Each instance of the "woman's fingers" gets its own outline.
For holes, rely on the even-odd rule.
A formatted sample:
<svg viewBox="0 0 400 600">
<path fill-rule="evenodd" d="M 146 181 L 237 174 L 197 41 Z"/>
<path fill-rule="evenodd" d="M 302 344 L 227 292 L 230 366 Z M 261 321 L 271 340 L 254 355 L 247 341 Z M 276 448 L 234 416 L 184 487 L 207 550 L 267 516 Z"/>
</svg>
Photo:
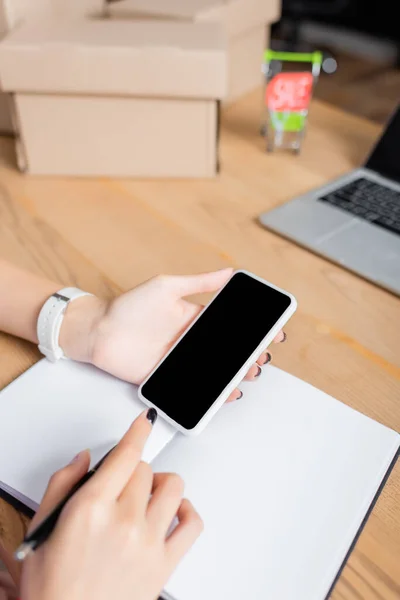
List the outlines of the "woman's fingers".
<svg viewBox="0 0 400 600">
<path fill-rule="evenodd" d="M 254 381 L 261 376 L 262 372 L 262 367 L 268 365 L 272 360 L 272 356 L 270 352 L 266 350 L 259 357 L 256 362 L 249 370 L 244 378 L 244 381 Z M 235 388 L 226 401 L 227 403 L 238 400 L 242 398 L 243 394 L 238 388 Z M 282 329 L 274 339 L 274 343 L 280 343 L 284 342 L 287 338 L 286 334 Z"/>
<path fill-rule="evenodd" d="M 85 484 L 84 491 L 88 493 L 93 493 L 100 494 L 103 499 L 114 500 L 118 498 L 124 489 L 131 477 L 140 462 L 144 447 L 157 417 L 157 412 L 153 409 L 149 409 L 141 414 L 133 423 L 117 446 L 110 454 L 99 468 L 95 475 Z"/>
<path fill-rule="evenodd" d="M 168 538 L 166 543 L 168 556 L 173 566 L 176 566 L 185 554 L 191 547 L 202 532 L 204 527 L 202 520 L 189 500 L 184 499 L 181 504 L 177 513 L 178 524 L 171 534 Z"/>
<path fill-rule="evenodd" d="M 286 333 L 282 330 L 280 330 L 276 337 L 274 339 L 274 343 L 281 343 L 285 341 L 286 341 L 287 337 Z"/>
<path fill-rule="evenodd" d="M 253 381 L 259 377 L 261 376 L 262 371 L 261 367 L 257 364 L 254 364 L 249 370 L 247 374 L 244 379 L 244 381 Z"/>
<path fill-rule="evenodd" d="M 244 379 L 244 381 L 254 381 L 261 376 L 262 372 L 261 366 L 262 367 L 270 363 L 272 359 L 270 352 L 266 351 L 261 354 L 257 361 L 249 370 L 247 374 Z M 238 400 L 243 397 L 243 392 L 236 387 L 235 390 L 231 393 L 226 402 L 230 402 Z"/>
<path fill-rule="evenodd" d="M 134 517 L 138 517 L 142 518 L 145 516 L 150 497 L 153 487 L 153 472 L 151 467 L 148 463 L 141 461 L 134 472 L 120 496 L 118 502 L 124 516 L 130 519 Z"/>
<path fill-rule="evenodd" d="M 247 381 L 253 381 L 259 377 L 262 371 L 260 368 L 268 364 L 272 361 L 272 354 L 268 351 L 264 351 L 257 360 L 255 365 L 250 368 L 244 380 Z M 287 338 L 286 334 L 282 329 L 274 339 L 274 343 L 280 343 L 284 342 Z"/>
<path fill-rule="evenodd" d="M 105 460 L 96 473 L 82 488 L 81 493 L 91 493 L 95 492 L 104 498 L 115 499 L 119 497 L 122 491 L 130 480 L 140 461 L 143 449 L 157 416 L 155 409 L 149 409 L 140 415 L 134 422 L 121 441 Z M 88 451 L 83 451 L 75 457 L 69 465 L 55 473 L 51 478 L 39 509 L 31 523 L 30 529 L 34 528 L 68 493 L 87 471 L 90 464 L 90 455 Z M 147 503 L 153 479 L 148 476 L 148 492 L 144 494 Z M 141 467 L 140 472 L 142 481 L 145 477 Z M 146 489 L 146 483 L 143 481 L 141 489 Z"/>
<path fill-rule="evenodd" d="M 72 488 L 82 477 L 88 470 L 90 463 L 90 454 L 87 450 L 80 453 L 73 459 L 69 465 L 54 473 L 50 480 L 41 504 L 35 516 L 31 522 L 29 530 L 31 530 L 37 526 L 69 492 Z"/>
<path fill-rule="evenodd" d="M 270 352 L 266 351 L 267 352 L 263 352 L 257 360 L 257 364 L 262 367 L 268 364 L 272 361 L 272 356 Z"/>
<path fill-rule="evenodd" d="M 147 519 L 151 527 L 155 530 L 158 535 L 165 536 L 173 520 L 177 513 L 182 502 L 184 487 L 183 481 L 179 475 L 168 473 L 159 473 L 154 475 L 153 484 L 152 496 L 149 502 L 147 510 Z"/>
<path fill-rule="evenodd" d="M 227 399 L 226 401 L 227 403 L 241 399 L 243 395 L 243 393 L 239 388 L 235 388 L 234 390 Z"/>
<path fill-rule="evenodd" d="M 261 376 L 262 371 L 261 367 L 265 366 L 272 361 L 272 356 L 270 352 L 266 351 L 267 352 L 262 353 L 255 364 L 250 368 L 244 380 L 247 381 L 253 381 Z"/>
<path fill-rule="evenodd" d="M 16 600 L 18 596 L 17 588 L 10 574 L 6 572 L 0 571 L 0 600 Z"/>
<path fill-rule="evenodd" d="M 250 368 L 244 380 L 247 381 L 253 381 L 258 378 L 261 374 L 261 367 L 262 367 L 268 364 L 272 361 L 272 354 L 268 351 L 264 351 L 257 360 L 255 365 Z M 281 330 L 274 339 L 274 343 L 281 343 L 286 341 L 287 337 L 285 331 Z"/>
<path fill-rule="evenodd" d="M 264 352 L 259 358 L 255 364 L 250 368 L 247 374 L 244 379 L 244 381 L 254 381 L 261 376 L 262 372 L 261 367 L 268 364 L 272 359 L 270 352 Z M 228 398 L 226 402 L 230 402 L 234 401 L 239 400 L 243 397 L 243 392 L 239 388 L 235 388 Z"/>
<path fill-rule="evenodd" d="M 181 297 L 203 293 L 217 291 L 229 280 L 233 273 L 233 268 L 226 268 L 218 271 L 186 276 L 168 276 L 164 279 L 167 286 Z"/>
</svg>

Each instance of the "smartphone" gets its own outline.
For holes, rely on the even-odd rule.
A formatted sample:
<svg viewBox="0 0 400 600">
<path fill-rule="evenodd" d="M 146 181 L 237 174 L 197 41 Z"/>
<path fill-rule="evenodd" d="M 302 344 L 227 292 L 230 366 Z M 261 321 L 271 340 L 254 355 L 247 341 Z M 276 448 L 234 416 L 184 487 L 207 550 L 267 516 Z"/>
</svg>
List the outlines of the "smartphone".
<svg viewBox="0 0 400 600">
<path fill-rule="evenodd" d="M 250 367 L 267 347 L 296 310 L 297 302 L 292 295 L 249 272 L 240 270 L 235 272 L 229 280 L 183 334 L 141 385 L 139 389 L 139 396 L 146 405 L 156 408 L 160 415 L 182 433 L 192 435 L 200 433 L 244 377 Z"/>
</svg>

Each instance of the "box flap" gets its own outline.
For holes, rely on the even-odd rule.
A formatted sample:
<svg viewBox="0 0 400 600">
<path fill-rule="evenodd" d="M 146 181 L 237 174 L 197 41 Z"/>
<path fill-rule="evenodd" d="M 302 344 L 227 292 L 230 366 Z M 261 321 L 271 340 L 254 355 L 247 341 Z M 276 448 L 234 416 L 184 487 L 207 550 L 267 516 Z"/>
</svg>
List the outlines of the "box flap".
<svg viewBox="0 0 400 600">
<path fill-rule="evenodd" d="M 0 0 L 0 35 L 2 36 L 6 33 L 11 30 L 19 23 L 27 18 L 42 16 L 45 18 L 62 17 L 74 17 L 97 16 L 104 14 L 105 4 L 106 0 Z"/>
<path fill-rule="evenodd" d="M 46 15 L 51 14 L 51 0 L 0 0 L 0 32 L 2 36 L 13 28 L 24 19 L 33 15 Z M 61 0 L 54 0 L 55 2 L 59 2 Z"/>
<path fill-rule="evenodd" d="M 117 0 L 108 4 L 107 11 L 110 16 L 117 18 L 142 17 L 172 18 L 177 19 L 199 21 L 213 21 L 220 22 L 229 36 L 236 35 L 263 23 L 272 23 L 280 18 L 281 6 L 280 0 Z"/>
<path fill-rule="evenodd" d="M 124 95 L 192 97 L 201 98 L 223 98 L 226 92 L 227 82 L 227 61 L 225 41 L 221 26 L 211 23 L 200 24 L 153 21 L 127 21 L 93 20 L 83 20 L 26 22 L 10 33 L 0 44 L 0 74 L 2 89 L 12 91 Z"/>
<path fill-rule="evenodd" d="M 110 15 L 118 17 L 118 16 L 125 17 L 134 16 L 140 14 L 161 18 L 169 18 L 195 20 L 201 13 L 217 6 L 220 7 L 226 3 L 225 0 L 113 0 L 108 3 L 107 10 Z"/>
</svg>

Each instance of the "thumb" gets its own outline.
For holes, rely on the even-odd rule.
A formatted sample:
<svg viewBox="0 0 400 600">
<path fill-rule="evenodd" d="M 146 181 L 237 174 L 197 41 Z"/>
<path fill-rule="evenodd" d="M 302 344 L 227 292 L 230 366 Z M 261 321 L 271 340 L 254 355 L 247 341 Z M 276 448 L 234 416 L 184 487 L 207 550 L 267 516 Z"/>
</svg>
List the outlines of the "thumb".
<svg viewBox="0 0 400 600">
<path fill-rule="evenodd" d="M 226 284 L 232 275 L 234 269 L 230 268 L 225 269 L 213 272 L 187 276 L 181 276 L 173 277 L 174 281 L 173 284 L 180 297 L 201 293 L 216 291 Z"/>
<path fill-rule="evenodd" d="M 84 450 L 73 459 L 70 464 L 54 473 L 50 479 L 49 483 L 39 508 L 34 517 L 30 525 L 29 530 L 31 530 L 37 526 L 54 508 L 67 494 L 88 470 L 90 463 L 90 454 L 88 450 Z"/>
</svg>

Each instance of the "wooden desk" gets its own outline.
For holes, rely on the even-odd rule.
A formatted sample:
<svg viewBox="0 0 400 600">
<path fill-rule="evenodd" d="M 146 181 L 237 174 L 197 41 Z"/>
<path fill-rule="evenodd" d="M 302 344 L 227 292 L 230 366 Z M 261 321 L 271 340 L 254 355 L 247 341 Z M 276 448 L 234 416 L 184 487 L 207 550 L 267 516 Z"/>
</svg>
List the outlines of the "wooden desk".
<svg viewBox="0 0 400 600">
<path fill-rule="evenodd" d="M 3 139 L 0 143 L 0 254 L 31 270 L 108 297 L 158 273 L 190 273 L 232 265 L 249 269 L 293 292 L 299 300 L 299 311 L 288 327 L 288 343 L 274 350 L 275 363 L 368 415 L 400 431 L 400 300 L 338 267 L 261 228 L 255 220 L 259 213 L 359 165 L 379 132 L 377 126 L 316 102 L 313 106 L 307 138 L 300 158 L 285 154 L 266 155 L 258 135 L 260 96 L 256 92 L 224 112 L 221 143 L 222 173 L 216 181 L 141 181 L 101 179 L 94 180 L 30 178 L 17 173 L 13 166 L 13 142 Z M 336 600 L 400 599 L 400 465 L 396 466 L 332 596 Z M 7 384 L 40 357 L 37 350 L 25 343 L 0 334 L 0 387 Z M 0 501 L 0 536 L 9 551 L 21 536 L 25 525 L 18 514 Z"/>
</svg>

